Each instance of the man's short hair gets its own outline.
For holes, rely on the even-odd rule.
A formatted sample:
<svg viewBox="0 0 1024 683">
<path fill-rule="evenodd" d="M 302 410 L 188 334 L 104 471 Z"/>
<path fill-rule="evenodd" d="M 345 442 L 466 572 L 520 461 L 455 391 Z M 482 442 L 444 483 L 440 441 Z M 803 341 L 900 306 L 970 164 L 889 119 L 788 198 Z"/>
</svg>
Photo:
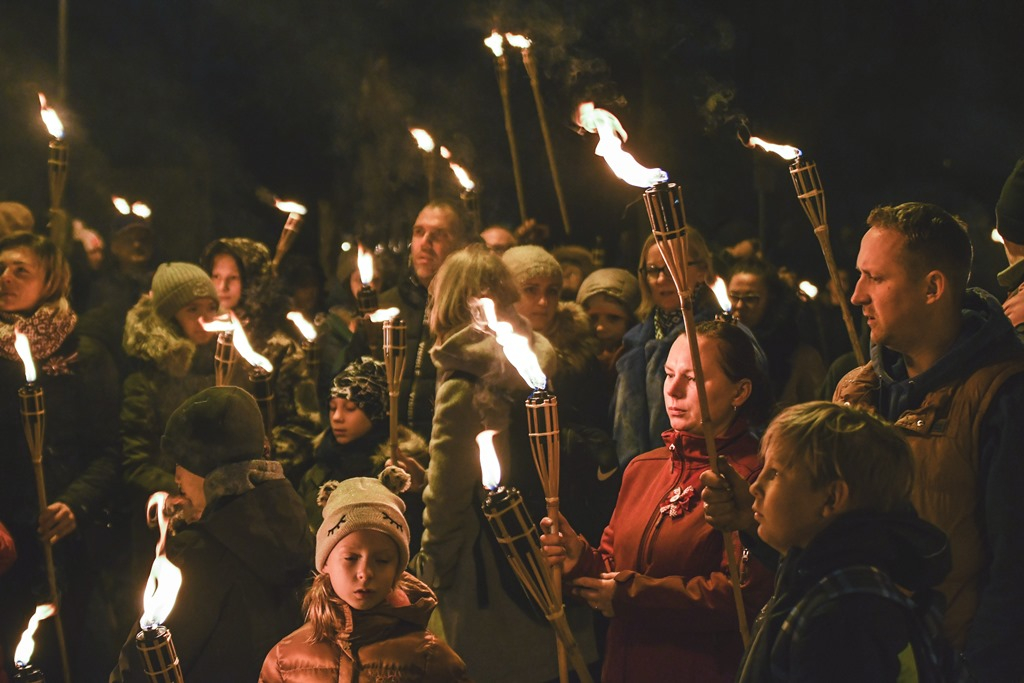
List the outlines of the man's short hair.
<svg viewBox="0 0 1024 683">
<path fill-rule="evenodd" d="M 448 212 L 452 218 L 451 228 L 453 237 L 457 243 L 461 244 L 467 242 L 468 238 L 467 229 L 467 221 L 464 214 L 461 202 L 446 198 L 437 198 L 428 202 L 421 210 L 432 209 Z"/>
<path fill-rule="evenodd" d="M 973 250 L 965 222 L 936 205 L 918 202 L 910 202 L 894 206 L 880 206 L 871 211 L 867 219 L 867 226 L 896 231 L 906 238 L 904 249 L 910 264 L 922 275 L 932 270 L 940 270 L 949 278 L 957 301 L 967 286 L 971 271 L 973 255 Z"/>
<path fill-rule="evenodd" d="M 762 441 L 762 452 L 773 442 L 791 456 L 791 462 L 804 468 L 810 473 L 812 485 L 815 490 L 839 480 L 845 481 L 848 487 L 852 508 L 890 512 L 908 502 L 913 482 L 913 462 L 909 445 L 896 428 L 865 410 L 824 401 L 814 401 L 785 408 L 770 424 Z"/>
</svg>

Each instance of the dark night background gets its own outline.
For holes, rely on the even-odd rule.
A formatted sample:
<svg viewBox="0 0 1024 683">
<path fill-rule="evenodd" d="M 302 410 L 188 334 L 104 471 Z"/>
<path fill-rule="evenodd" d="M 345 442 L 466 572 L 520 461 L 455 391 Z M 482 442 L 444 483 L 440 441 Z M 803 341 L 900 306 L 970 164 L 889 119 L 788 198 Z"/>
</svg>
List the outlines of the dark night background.
<svg viewBox="0 0 1024 683">
<path fill-rule="evenodd" d="M 484 222 L 518 223 L 518 212 L 492 57 L 481 41 L 494 27 L 531 36 L 576 243 L 590 245 L 602 235 L 612 265 L 634 266 L 634 254 L 649 228 L 635 189 L 620 183 L 593 152 L 597 137 L 577 135 L 570 118 L 578 101 L 589 98 L 618 116 L 631 136 L 625 148 L 647 165 L 663 167 L 684 189 L 689 220 L 720 246 L 763 232 L 769 256 L 811 277 L 825 271 L 816 240 L 794 196 L 785 161 L 743 148 L 736 140 L 737 123 L 745 117 L 760 137 L 796 145 L 818 164 L 827 193 L 830 224 L 840 259 L 852 260 L 866 214 L 876 204 L 918 200 L 936 202 L 968 220 L 977 249 L 976 282 L 996 290 L 991 273 L 1006 263 L 988 237 L 1000 186 L 1024 148 L 1024 100 L 1020 70 L 1024 4 L 1016 0 L 971 3 L 948 0 L 775 1 L 681 0 L 472 3 L 468 2 L 199 0 L 70 0 L 67 98 L 57 99 L 57 0 L 4 0 L 0 31 L 0 200 L 22 200 L 45 224 L 47 135 L 39 118 L 36 91 L 45 91 L 65 122 L 71 157 L 65 206 L 101 230 L 114 218 L 111 193 L 151 204 L 165 259 L 194 259 L 204 243 L 218 235 L 246 235 L 275 244 L 284 216 L 261 200 L 260 187 L 311 208 L 297 249 L 333 258 L 342 234 L 370 241 L 407 239 L 412 219 L 427 197 L 422 159 L 406 129 L 421 125 L 449 148 L 478 181 Z M 512 105 L 530 215 L 562 230 L 529 83 L 517 53 L 509 53 Z M 447 193 L 457 190 L 446 167 L 437 172 Z"/>
</svg>

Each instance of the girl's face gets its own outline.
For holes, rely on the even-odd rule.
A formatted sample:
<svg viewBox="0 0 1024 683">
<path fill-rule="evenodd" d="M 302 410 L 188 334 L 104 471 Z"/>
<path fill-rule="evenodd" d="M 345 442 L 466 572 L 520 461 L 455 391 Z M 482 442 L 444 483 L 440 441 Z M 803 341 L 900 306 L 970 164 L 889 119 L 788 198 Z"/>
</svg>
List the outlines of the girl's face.
<svg viewBox="0 0 1024 683">
<path fill-rule="evenodd" d="M 357 404 L 344 398 L 339 397 L 330 399 L 330 424 L 333 436 L 338 444 L 348 444 L 357 440 L 369 432 L 372 427 L 372 423 L 363 411 L 359 408 Z"/>
<path fill-rule="evenodd" d="M 613 350 L 618 348 L 627 329 L 629 318 L 625 310 L 622 306 L 606 297 L 595 295 L 587 300 L 585 307 L 596 336 L 605 350 Z"/>
<path fill-rule="evenodd" d="M 665 365 L 664 398 L 671 426 L 674 430 L 701 434 L 701 414 L 688 340 L 686 335 L 681 335 L 674 342 Z M 734 382 L 727 377 L 721 366 L 718 340 L 698 337 L 698 345 L 704 377 L 713 434 L 722 435 L 733 422 L 737 408 L 745 402 L 750 395 L 751 383 L 748 378 Z"/>
<path fill-rule="evenodd" d="M 198 346 L 202 346 L 211 342 L 218 333 L 206 331 L 202 326 L 202 322 L 209 322 L 216 316 L 218 309 L 217 303 L 211 299 L 202 298 L 194 300 L 180 309 L 175 314 L 175 318 L 187 338 Z"/>
<path fill-rule="evenodd" d="M 212 268 L 211 277 L 218 295 L 220 306 L 226 311 L 234 310 L 240 300 L 242 293 L 242 282 L 238 266 L 234 257 L 228 254 L 218 254 L 214 259 Z"/>
<path fill-rule="evenodd" d="M 515 305 L 516 311 L 530 322 L 533 330 L 544 334 L 554 319 L 557 310 L 561 288 L 561 283 L 557 278 L 540 276 L 528 279 L 522 282 L 520 286 L 520 298 Z"/>
<path fill-rule="evenodd" d="M 398 567 L 399 552 L 394 540 L 382 532 L 370 529 L 360 529 L 348 534 L 337 543 L 328 556 L 323 571 L 329 575 L 333 591 L 354 610 L 369 610 L 383 603 L 393 589 L 402 570 Z"/>
<path fill-rule="evenodd" d="M 23 246 L 6 249 L 0 255 L 0 311 L 14 313 L 28 313 L 36 309 L 42 296 L 45 278 L 44 266 L 33 250 Z"/>
</svg>

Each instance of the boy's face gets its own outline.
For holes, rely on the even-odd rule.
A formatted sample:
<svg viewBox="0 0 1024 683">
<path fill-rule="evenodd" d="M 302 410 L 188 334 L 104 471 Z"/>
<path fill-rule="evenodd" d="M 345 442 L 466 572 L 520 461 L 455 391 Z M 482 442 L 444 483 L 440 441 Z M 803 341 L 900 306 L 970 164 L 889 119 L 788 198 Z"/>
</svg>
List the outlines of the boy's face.
<svg viewBox="0 0 1024 683">
<path fill-rule="evenodd" d="M 627 329 L 629 318 L 624 308 L 608 297 L 595 295 L 588 299 L 585 307 L 596 336 L 605 350 L 612 350 L 618 348 Z"/>
<path fill-rule="evenodd" d="M 360 529 L 349 534 L 340 540 L 328 556 L 323 571 L 330 576 L 331 585 L 336 594 L 352 608 L 358 610 L 369 610 L 383 603 L 392 590 L 400 574 L 398 565 L 399 551 L 393 539 L 383 533 L 372 529 Z"/>
<path fill-rule="evenodd" d="M 816 490 L 812 487 L 810 471 L 792 457 L 793 448 L 776 438 L 768 441 L 764 451 L 764 467 L 750 490 L 755 499 L 753 507 L 755 519 L 759 522 L 758 533 L 761 539 L 784 555 L 793 547 L 804 548 L 832 519 L 829 485 Z"/>
<path fill-rule="evenodd" d="M 354 402 L 339 397 L 330 399 L 330 424 L 333 436 L 338 444 L 348 444 L 357 440 L 369 432 L 372 427 L 372 423 L 363 411 Z"/>
</svg>

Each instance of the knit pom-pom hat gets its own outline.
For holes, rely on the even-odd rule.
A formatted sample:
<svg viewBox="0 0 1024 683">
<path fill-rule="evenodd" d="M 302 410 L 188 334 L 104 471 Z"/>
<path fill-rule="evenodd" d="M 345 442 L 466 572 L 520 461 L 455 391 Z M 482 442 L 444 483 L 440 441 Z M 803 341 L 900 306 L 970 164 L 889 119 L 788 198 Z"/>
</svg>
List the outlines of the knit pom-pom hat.
<svg viewBox="0 0 1024 683">
<path fill-rule="evenodd" d="M 381 473 L 380 478 L 357 477 L 340 481 L 328 481 L 321 488 L 317 503 L 323 505 L 323 521 L 317 532 L 316 539 L 315 568 L 322 573 L 330 553 L 342 538 L 355 531 L 365 529 L 378 531 L 390 537 L 395 543 L 399 552 L 399 569 L 404 570 L 408 564 L 410 536 L 408 524 L 404 516 L 405 504 L 397 494 L 408 488 L 410 479 L 406 471 L 394 466 L 389 466 Z"/>
</svg>

